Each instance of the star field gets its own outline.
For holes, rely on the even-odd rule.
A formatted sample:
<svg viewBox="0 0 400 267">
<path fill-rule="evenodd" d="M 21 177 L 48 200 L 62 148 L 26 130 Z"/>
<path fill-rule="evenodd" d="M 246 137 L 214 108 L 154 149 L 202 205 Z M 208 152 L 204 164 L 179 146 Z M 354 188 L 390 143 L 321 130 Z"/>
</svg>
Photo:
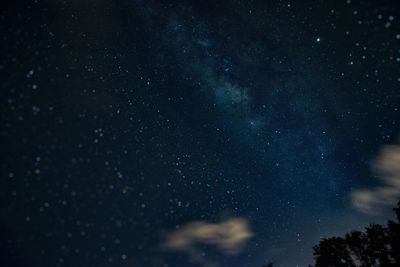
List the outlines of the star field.
<svg viewBox="0 0 400 267">
<path fill-rule="evenodd" d="M 1 88 L 0 234 L 1 262 L 8 266 L 121 266 L 146 267 L 227 266 L 231 267 L 260 266 L 267 261 L 274 261 L 276 266 L 308 266 L 312 261 L 312 247 L 323 237 L 344 233 L 389 218 L 390 208 L 373 215 L 357 210 L 352 203 L 352 193 L 360 189 L 377 187 L 379 182 L 371 164 L 386 144 L 396 143 L 400 132 L 400 15 L 396 1 L 341 0 L 337 1 L 239 1 L 73 0 L 57 1 L 37 0 L 28 2 L 6 0 L 0 12 L 0 22 L 2 50 L 0 64 Z"/>
</svg>

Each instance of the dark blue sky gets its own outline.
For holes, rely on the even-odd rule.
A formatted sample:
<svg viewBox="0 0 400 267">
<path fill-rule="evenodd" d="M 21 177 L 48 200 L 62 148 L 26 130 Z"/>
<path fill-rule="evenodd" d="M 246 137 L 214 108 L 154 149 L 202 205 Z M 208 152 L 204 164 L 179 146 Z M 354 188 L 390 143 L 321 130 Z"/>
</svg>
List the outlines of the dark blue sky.
<svg viewBox="0 0 400 267">
<path fill-rule="evenodd" d="M 29 2 L 7 0 L 0 12 L 1 46 L 1 115 L 0 246 L 5 255 L 1 260 L 11 266 L 98 266 L 137 267 L 166 266 L 173 267 L 202 266 L 257 267 L 268 261 L 275 261 L 277 266 L 305 266 L 312 261 L 312 247 L 321 239 L 388 219 L 386 210 L 375 215 L 364 213 L 352 206 L 351 192 L 376 186 L 379 182 L 370 165 L 385 144 L 395 143 L 400 129 L 400 15 L 395 1 L 202 1 L 86 0 L 50 1 L 38 0 Z M 230 253 L 211 244 L 196 244 L 191 247 L 200 260 L 187 251 L 173 251 L 163 245 L 168 234 L 195 221 L 217 225 L 232 218 L 242 218 L 252 231 L 240 253 Z"/>
</svg>

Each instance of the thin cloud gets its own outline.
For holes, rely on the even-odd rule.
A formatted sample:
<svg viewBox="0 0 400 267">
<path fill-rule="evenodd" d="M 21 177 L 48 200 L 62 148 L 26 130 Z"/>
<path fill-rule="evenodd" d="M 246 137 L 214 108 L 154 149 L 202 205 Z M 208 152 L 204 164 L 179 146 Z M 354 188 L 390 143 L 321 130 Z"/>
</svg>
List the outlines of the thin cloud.
<svg viewBox="0 0 400 267">
<path fill-rule="evenodd" d="M 358 190 L 352 193 L 352 202 L 354 207 L 359 211 L 370 214 L 377 214 L 386 207 L 393 206 L 400 199 L 400 145 L 388 145 L 383 148 L 373 166 L 381 180 L 382 185 L 368 190 Z"/>
<path fill-rule="evenodd" d="M 169 233 L 163 245 L 163 247 L 171 251 L 177 251 L 185 253 L 194 261 L 204 266 L 214 266 L 216 265 L 206 260 L 198 246 L 202 244 L 214 246 L 220 250 L 224 255 L 234 255 L 240 252 L 248 240 L 253 234 L 250 228 L 248 220 L 241 218 L 232 218 L 223 222 L 214 224 L 201 221 L 196 221 L 189 223 L 178 229 Z"/>
</svg>

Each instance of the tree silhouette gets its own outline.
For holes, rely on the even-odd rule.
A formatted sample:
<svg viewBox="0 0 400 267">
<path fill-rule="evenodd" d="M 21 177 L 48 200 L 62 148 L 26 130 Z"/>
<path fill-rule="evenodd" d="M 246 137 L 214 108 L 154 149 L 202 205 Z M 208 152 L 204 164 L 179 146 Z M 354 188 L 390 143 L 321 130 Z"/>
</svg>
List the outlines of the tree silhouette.
<svg viewBox="0 0 400 267">
<path fill-rule="evenodd" d="M 388 241 L 391 248 L 390 255 L 391 259 L 392 257 L 396 263 L 400 264 L 400 200 L 397 208 L 393 209 L 395 212 L 397 219 L 397 223 L 393 221 L 390 220 L 388 223 Z"/>
<path fill-rule="evenodd" d="M 369 261 L 369 257 L 367 256 L 365 252 L 366 252 L 367 236 L 362 232 L 358 231 L 354 231 L 349 234 L 346 234 L 345 241 L 346 239 L 347 249 L 349 250 L 350 256 L 353 260 L 357 261 L 358 259 L 358 266 L 370 266 L 371 264 Z"/>
<path fill-rule="evenodd" d="M 333 238 L 324 239 L 320 242 L 318 246 L 314 247 L 315 252 L 314 255 L 317 255 L 316 262 L 316 266 L 335 267 L 339 267 L 356 266 L 352 263 L 352 259 L 347 249 L 346 240 L 342 238 L 338 237 L 331 237 Z"/>
<path fill-rule="evenodd" d="M 397 218 L 397 222 L 389 220 L 387 226 L 373 224 L 367 227 L 364 232 L 358 231 L 354 231 L 348 234 L 344 238 L 336 237 L 322 239 L 318 245 L 314 247 L 314 255 L 315 263 L 314 267 L 369 267 L 373 266 L 390 267 L 400 266 L 400 202 L 399 200 L 398 207 L 394 209 Z"/>
<path fill-rule="evenodd" d="M 372 224 L 365 228 L 365 231 L 356 231 L 346 234 L 344 238 L 338 237 L 325 238 L 320 241 L 318 245 L 314 246 L 314 255 L 315 265 L 310 265 L 310 267 L 400 267 L 400 200 L 397 207 L 393 209 L 396 215 L 397 221 L 388 220 L 387 226 L 376 224 Z M 273 267 L 273 263 L 266 263 L 261 267 Z"/>
</svg>

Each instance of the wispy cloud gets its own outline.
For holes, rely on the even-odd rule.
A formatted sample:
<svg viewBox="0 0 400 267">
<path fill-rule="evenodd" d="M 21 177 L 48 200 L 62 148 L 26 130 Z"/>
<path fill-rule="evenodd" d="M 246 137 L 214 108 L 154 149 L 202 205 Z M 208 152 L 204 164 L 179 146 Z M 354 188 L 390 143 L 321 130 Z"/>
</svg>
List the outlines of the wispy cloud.
<svg viewBox="0 0 400 267">
<path fill-rule="evenodd" d="M 395 203 L 400 199 L 400 145 L 387 145 L 381 150 L 380 154 L 374 163 L 373 166 L 381 181 L 382 185 L 368 190 L 359 190 L 352 193 L 352 203 L 355 208 L 362 212 L 370 214 L 377 214 L 386 207 L 395 205 Z"/>
<path fill-rule="evenodd" d="M 204 266 L 210 267 L 215 265 L 206 259 L 198 246 L 203 244 L 217 247 L 224 255 L 234 255 L 240 252 L 245 244 L 253 235 L 248 220 L 241 218 L 232 218 L 220 223 L 210 223 L 202 221 L 197 221 L 191 222 L 178 229 L 173 231 L 168 234 L 164 243 L 163 242 L 163 247 L 169 250 L 182 252 L 186 254 L 194 261 Z"/>
</svg>

